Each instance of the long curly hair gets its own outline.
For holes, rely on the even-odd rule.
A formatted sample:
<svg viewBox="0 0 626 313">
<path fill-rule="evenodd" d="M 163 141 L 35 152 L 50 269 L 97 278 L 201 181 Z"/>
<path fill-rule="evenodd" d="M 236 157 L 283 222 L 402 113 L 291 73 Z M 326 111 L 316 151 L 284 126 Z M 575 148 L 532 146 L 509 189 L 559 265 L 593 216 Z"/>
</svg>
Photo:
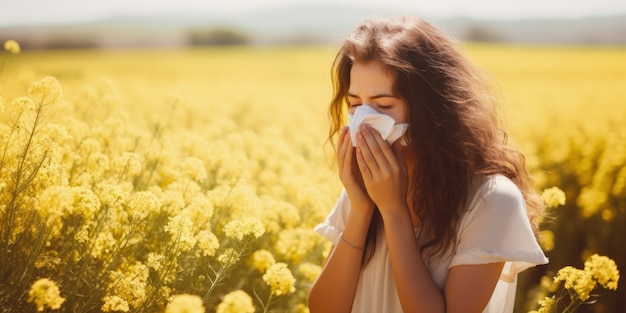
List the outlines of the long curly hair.
<svg viewBox="0 0 626 313">
<path fill-rule="evenodd" d="M 469 200 L 470 186 L 474 177 L 501 174 L 512 180 L 519 188 L 524 196 L 528 217 L 537 234 L 539 218 L 543 211 L 543 203 L 532 187 L 532 180 L 526 167 L 524 154 L 509 144 L 506 132 L 502 129 L 498 109 L 498 98 L 493 96 L 495 88 L 492 80 L 470 61 L 461 51 L 455 41 L 433 25 L 421 19 L 404 16 L 387 18 L 377 18 L 366 20 L 348 35 L 336 56 L 331 71 L 334 90 L 329 112 L 332 121 L 328 138 L 331 143 L 345 121 L 351 67 L 354 62 L 380 61 L 388 67 L 395 76 L 394 91 L 408 104 L 408 121 L 410 126 L 405 137 L 408 145 L 417 160 L 412 176 L 416 189 L 408 191 L 413 200 L 413 209 L 422 222 L 419 236 L 426 235 L 427 241 L 421 248 L 430 257 L 441 255 L 455 247 L 457 226 Z M 367 249 L 363 259 L 365 265 L 374 252 L 377 231 L 382 225 L 381 215 L 377 211 L 371 222 L 366 241 Z"/>
</svg>

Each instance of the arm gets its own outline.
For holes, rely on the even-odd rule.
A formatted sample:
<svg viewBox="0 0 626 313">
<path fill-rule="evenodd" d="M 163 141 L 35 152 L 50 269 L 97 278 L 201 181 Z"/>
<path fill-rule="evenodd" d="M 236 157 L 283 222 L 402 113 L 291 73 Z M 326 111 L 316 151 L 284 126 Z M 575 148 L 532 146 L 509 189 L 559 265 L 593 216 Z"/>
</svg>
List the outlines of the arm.
<svg viewBox="0 0 626 313">
<path fill-rule="evenodd" d="M 338 243 L 332 250 L 326 261 L 323 269 L 320 275 L 314 283 L 310 291 L 309 298 L 309 307 L 311 312 L 349 312 L 351 309 L 361 269 L 361 262 L 363 253 L 363 249 L 356 249 L 340 239 Z M 342 235 L 345 240 L 358 247 L 363 247 L 371 215 L 351 213 L 348 218 L 345 229 Z"/>
<path fill-rule="evenodd" d="M 503 263 L 454 267 L 450 270 L 443 292 L 436 286 L 424 262 L 415 237 L 409 209 L 406 201 L 408 180 L 406 172 L 406 165 L 395 155 L 400 153 L 394 150 L 382 139 L 378 133 L 366 127 L 357 136 L 359 143 L 357 150 L 357 162 L 362 173 L 365 185 L 371 198 L 377 205 L 383 218 L 386 240 L 389 248 L 390 258 L 400 302 L 405 312 L 482 312 L 492 293 L 502 269 Z"/>
<path fill-rule="evenodd" d="M 351 143 L 348 131 L 344 129 L 340 135 L 337 152 L 337 159 L 340 178 L 352 205 L 342 236 L 343 240 L 339 240 L 327 259 L 320 275 L 311 288 L 309 296 L 309 307 L 311 312 L 349 312 L 351 309 L 361 269 L 361 262 L 364 250 L 352 247 L 364 247 L 366 237 L 374 207 L 373 203 L 365 191 L 360 178 L 357 173 L 354 163 L 354 149 Z M 352 246 L 348 245 L 345 241 L 349 242 Z"/>
<path fill-rule="evenodd" d="M 392 224 L 394 226 L 384 227 L 389 248 L 392 267 L 400 301 L 405 312 L 458 312 L 469 313 L 474 312 L 479 313 L 483 311 L 493 292 L 503 267 L 504 263 L 494 263 L 479 265 L 461 265 L 452 267 L 449 271 L 443 293 L 438 288 L 433 281 L 425 265 L 419 249 L 415 243 L 412 225 L 402 226 L 408 218 L 395 220 L 393 216 L 386 216 L 385 225 Z"/>
</svg>

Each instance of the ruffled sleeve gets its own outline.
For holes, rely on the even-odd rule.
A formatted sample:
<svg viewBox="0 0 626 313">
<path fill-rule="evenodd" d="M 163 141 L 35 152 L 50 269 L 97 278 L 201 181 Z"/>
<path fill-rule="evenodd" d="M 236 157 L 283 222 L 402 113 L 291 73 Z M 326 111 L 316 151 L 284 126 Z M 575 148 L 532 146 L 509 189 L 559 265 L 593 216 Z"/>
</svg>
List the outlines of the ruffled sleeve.
<svg viewBox="0 0 626 313">
<path fill-rule="evenodd" d="M 314 229 L 315 231 L 331 241 L 336 246 L 345 227 L 348 218 L 350 209 L 350 201 L 344 188 L 341 192 L 334 208 L 322 223 L 318 224 Z"/>
<path fill-rule="evenodd" d="M 521 191 L 512 181 L 500 174 L 489 178 L 478 189 L 470 204 L 469 209 L 461 220 L 458 236 L 458 244 L 456 252 L 449 266 L 473 264 L 484 264 L 498 262 L 508 262 L 502 274 L 501 280 L 512 282 L 518 273 L 528 268 L 541 264 L 546 264 L 548 260 L 541 249 L 536 239 L 526 214 L 526 207 Z"/>
</svg>

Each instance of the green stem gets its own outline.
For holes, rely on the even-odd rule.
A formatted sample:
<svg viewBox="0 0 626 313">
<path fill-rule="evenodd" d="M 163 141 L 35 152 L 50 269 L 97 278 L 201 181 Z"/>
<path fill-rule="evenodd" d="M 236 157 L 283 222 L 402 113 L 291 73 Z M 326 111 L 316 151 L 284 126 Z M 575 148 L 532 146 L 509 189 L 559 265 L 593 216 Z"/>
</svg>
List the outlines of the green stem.
<svg viewBox="0 0 626 313">
<path fill-rule="evenodd" d="M 575 312 L 582 303 L 583 302 L 579 300 L 581 299 L 576 298 L 576 300 L 572 300 L 562 313 L 570 313 Z"/>
<path fill-rule="evenodd" d="M 269 307 L 270 307 L 272 303 L 273 293 L 270 292 L 268 300 L 264 305 L 263 308 L 263 313 L 267 313 L 269 311 Z"/>
</svg>

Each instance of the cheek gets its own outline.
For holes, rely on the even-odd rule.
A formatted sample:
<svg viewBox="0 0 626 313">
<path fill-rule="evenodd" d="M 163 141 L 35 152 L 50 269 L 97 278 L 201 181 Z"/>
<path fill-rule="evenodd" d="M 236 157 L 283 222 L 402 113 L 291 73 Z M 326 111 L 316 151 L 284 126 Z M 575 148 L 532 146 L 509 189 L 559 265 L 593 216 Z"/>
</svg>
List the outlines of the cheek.
<svg viewBox="0 0 626 313">
<path fill-rule="evenodd" d="M 400 109 L 390 113 L 389 115 L 393 117 L 397 124 L 398 123 L 407 123 L 408 121 L 408 112 L 405 108 L 401 108 L 403 109 Z"/>
</svg>

